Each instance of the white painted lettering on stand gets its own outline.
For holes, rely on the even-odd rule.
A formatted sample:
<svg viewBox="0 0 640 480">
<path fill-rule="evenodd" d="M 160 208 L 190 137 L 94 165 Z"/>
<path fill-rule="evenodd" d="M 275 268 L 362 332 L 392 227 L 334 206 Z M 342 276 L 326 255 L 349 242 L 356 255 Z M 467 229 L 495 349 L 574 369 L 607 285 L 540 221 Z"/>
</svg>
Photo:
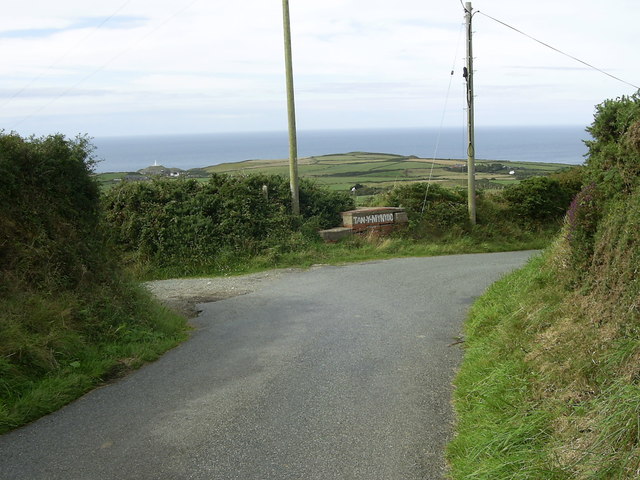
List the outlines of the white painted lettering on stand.
<svg viewBox="0 0 640 480">
<path fill-rule="evenodd" d="M 353 216 L 353 224 L 356 225 L 362 224 L 385 223 L 394 223 L 394 213 L 385 213 L 383 214 L 374 214 L 362 216 Z"/>
</svg>

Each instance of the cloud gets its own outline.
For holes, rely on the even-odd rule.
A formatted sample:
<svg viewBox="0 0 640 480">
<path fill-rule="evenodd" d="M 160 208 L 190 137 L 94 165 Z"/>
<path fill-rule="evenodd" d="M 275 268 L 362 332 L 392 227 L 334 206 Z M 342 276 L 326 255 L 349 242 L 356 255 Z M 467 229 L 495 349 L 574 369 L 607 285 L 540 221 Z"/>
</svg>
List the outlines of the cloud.
<svg viewBox="0 0 640 480">
<path fill-rule="evenodd" d="M 66 97 L 97 97 L 108 95 L 113 92 L 103 89 L 76 88 L 72 90 L 60 88 L 28 88 L 18 93 L 20 97 L 25 99 L 42 98 L 56 98 L 64 95 Z M 0 89 L 0 99 L 11 99 L 16 97 L 17 95 L 15 91 L 7 89 Z"/>
<path fill-rule="evenodd" d="M 579 71 L 592 70 L 587 67 L 554 66 L 518 65 L 511 65 L 505 67 L 509 69 L 519 70 L 558 71 Z"/>
<path fill-rule="evenodd" d="M 66 29 L 46 28 L 36 29 L 12 30 L 8 31 L 0 32 L 0 38 L 44 38 L 48 37 L 65 30 Z"/>
<path fill-rule="evenodd" d="M 114 30 L 123 30 L 136 28 L 145 24 L 149 18 L 133 16 L 115 16 L 110 18 L 92 17 L 84 18 L 62 27 L 37 28 L 29 29 L 8 30 L 0 31 L 0 38 L 17 38 L 38 38 L 42 39 L 58 34 L 75 30 L 96 29 L 100 28 Z"/>
<path fill-rule="evenodd" d="M 149 17 L 141 16 L 126 16 L 118 16 L 110 17 L 99 24 L 99 27 L 112 30 L 117 30 L 137 28 L 144 25 L 150 21 Z M 93 27 L 100 18 L 90 18 L 76 25 L 76 28 L 82 28 Z"/>
<path fill-rule="evenodd" d="M 82 125 L 90 111 L 98 112 L 91 126 L 100 134 L 134 133 L 154 115 L 163 116 L 152 124 L 166 130 L 187 129 L 190 114 L 199 132 L 205 124 L 212 131 L 235 128 L 273 129 L 285 105 L 281 3 L 258 0 L 229 1 L 121 0 L 114 2 L 87 2 L 83 0 L 58 0 L 33 6 L 26 2 L 8 2 L 0 19 L 0 42 L 3 52 L 0 73 L 0 116 L 20 120 L 26 130 L 42 116 L 53 122 L 65 116 L 68 125 Z M 301 122 L 314 128 L 369 125 L 438 123 L 451 81 L 450 105 L 461 111 L 463 82 L 460 72 L 464 50 L 463 11 L 458 1 L 433 0 L 367 0 L 307 0 L 290 3 L 296 94 Z M 594 103 L 629 92 L 627 88 L 545 48 L 479 14 L 474 21 L 475 84 L 481 106 L 508 122 L 522 96 L 529 98 L 527 109 L 540 111 L 536 118 L 542 118 L 564 97 L 573 101 L 557 115 L 584 116 L 587 123 Z M 640 2 L 587 0 L 578 11 L 556 0 L 538 0 L 535 8 L 525 9 L 511 0 L 475 0 L 473 7 L 486 12 L 595 65 L 611 65 L 618 76 L 638 81 L 640 69 L 631 59 L 635 58 L 635 20 L 640 14 Z M 589 107 L 575 111 L 580 102 Z M 449 74 L 455 64 L 455 78 Z"/>
<path fill-rule="evenodd" d="M 408 97 L 424 95 L 425 90 L 425 86 L 414 82 L 400 82 L 402 81 L 390 82 L 363 81 L 361 82 L 321 82 L 308 85 L 304 82 L 298 90 L 301 94 L 336 95 L 348 96 L 352 98 L 355 96 L 368 96 L 372 95 L 379 96 L 400 95 L 404 97 Z"/>
</svg>

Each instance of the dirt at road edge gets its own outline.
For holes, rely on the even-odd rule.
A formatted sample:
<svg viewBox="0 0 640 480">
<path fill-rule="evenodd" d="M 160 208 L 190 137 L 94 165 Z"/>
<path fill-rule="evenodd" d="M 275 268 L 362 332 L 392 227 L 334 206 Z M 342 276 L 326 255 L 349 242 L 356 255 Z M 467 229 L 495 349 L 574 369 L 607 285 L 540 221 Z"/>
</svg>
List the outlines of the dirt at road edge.
<svg viewBox="0 0 640 480">
<path fill-rule="evenodd" d="M 175 279 L 151 281 L 143 284 L 159 301 L 169 308 L 189 318 L 195 318 L 199 313 L 198 304 L 218 301 L 250 293 L 266 283 L 301 269 L 280 269 L 239 276 L 202 278 Z"/>
</svg>

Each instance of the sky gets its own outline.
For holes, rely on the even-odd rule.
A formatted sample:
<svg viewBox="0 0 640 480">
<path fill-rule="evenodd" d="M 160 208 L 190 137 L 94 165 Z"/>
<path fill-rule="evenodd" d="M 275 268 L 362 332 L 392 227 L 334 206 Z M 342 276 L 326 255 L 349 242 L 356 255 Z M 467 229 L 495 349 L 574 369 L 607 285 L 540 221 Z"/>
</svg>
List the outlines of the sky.
<svg viewBox="0 0 640 480">
<path fill-rule="evenodd" d="M 287 130 L 282 8 L 281 0 L 27 0 L 5 3 L 0 21 L 0 130 L 26 135 L 85 134 L 94 137 L 133 135 L 263 131 Z M 290 0 L 297 124 L 299 130 L 462 126 L 466 119 L 462 70 L 465 55 L 464 12 L 461 0 Z M 496 22 L 490 16 L 632 84 L 640 86 L 640 65 L 637 54 L 637 22 L 640 18 L 640 3 L 636 0 L 539 0 L 528 2 L 513 0 L 478 0 L 472 3 L 476 126 L 590 125 L 595 106 L 606 99 L 635 93 L 636 88 L 606 76 Z"/>
</svg>

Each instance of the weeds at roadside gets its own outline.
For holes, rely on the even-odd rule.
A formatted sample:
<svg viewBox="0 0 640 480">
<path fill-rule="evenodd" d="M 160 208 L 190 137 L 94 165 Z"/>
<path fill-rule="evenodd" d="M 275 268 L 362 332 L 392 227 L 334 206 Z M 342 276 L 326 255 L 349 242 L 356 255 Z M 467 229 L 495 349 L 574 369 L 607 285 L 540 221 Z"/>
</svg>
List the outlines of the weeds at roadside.
<svg viewBox="0 0 640 480">
<path fill-rule="evenodd" d="M 0 326 L 0 336 L 5 340 L 0 345 L 0 434 L 54 411 L 98 385 L 119 377 L 154 359 L 186 338 L 187 332 L 185 319 L 160 306 L 140 287 L 126 287 L 135 303 L 126 306 L 111 302 L 93 319 L 111 323 L 96 339 L 82 326 L 74 324 L 73 312 L 78 310 L 77 297 L 55 298 L 34 297 L 28 302 L 3 299 L 0 303 L 0 308 L 6 314 Z"/>
</svg>

